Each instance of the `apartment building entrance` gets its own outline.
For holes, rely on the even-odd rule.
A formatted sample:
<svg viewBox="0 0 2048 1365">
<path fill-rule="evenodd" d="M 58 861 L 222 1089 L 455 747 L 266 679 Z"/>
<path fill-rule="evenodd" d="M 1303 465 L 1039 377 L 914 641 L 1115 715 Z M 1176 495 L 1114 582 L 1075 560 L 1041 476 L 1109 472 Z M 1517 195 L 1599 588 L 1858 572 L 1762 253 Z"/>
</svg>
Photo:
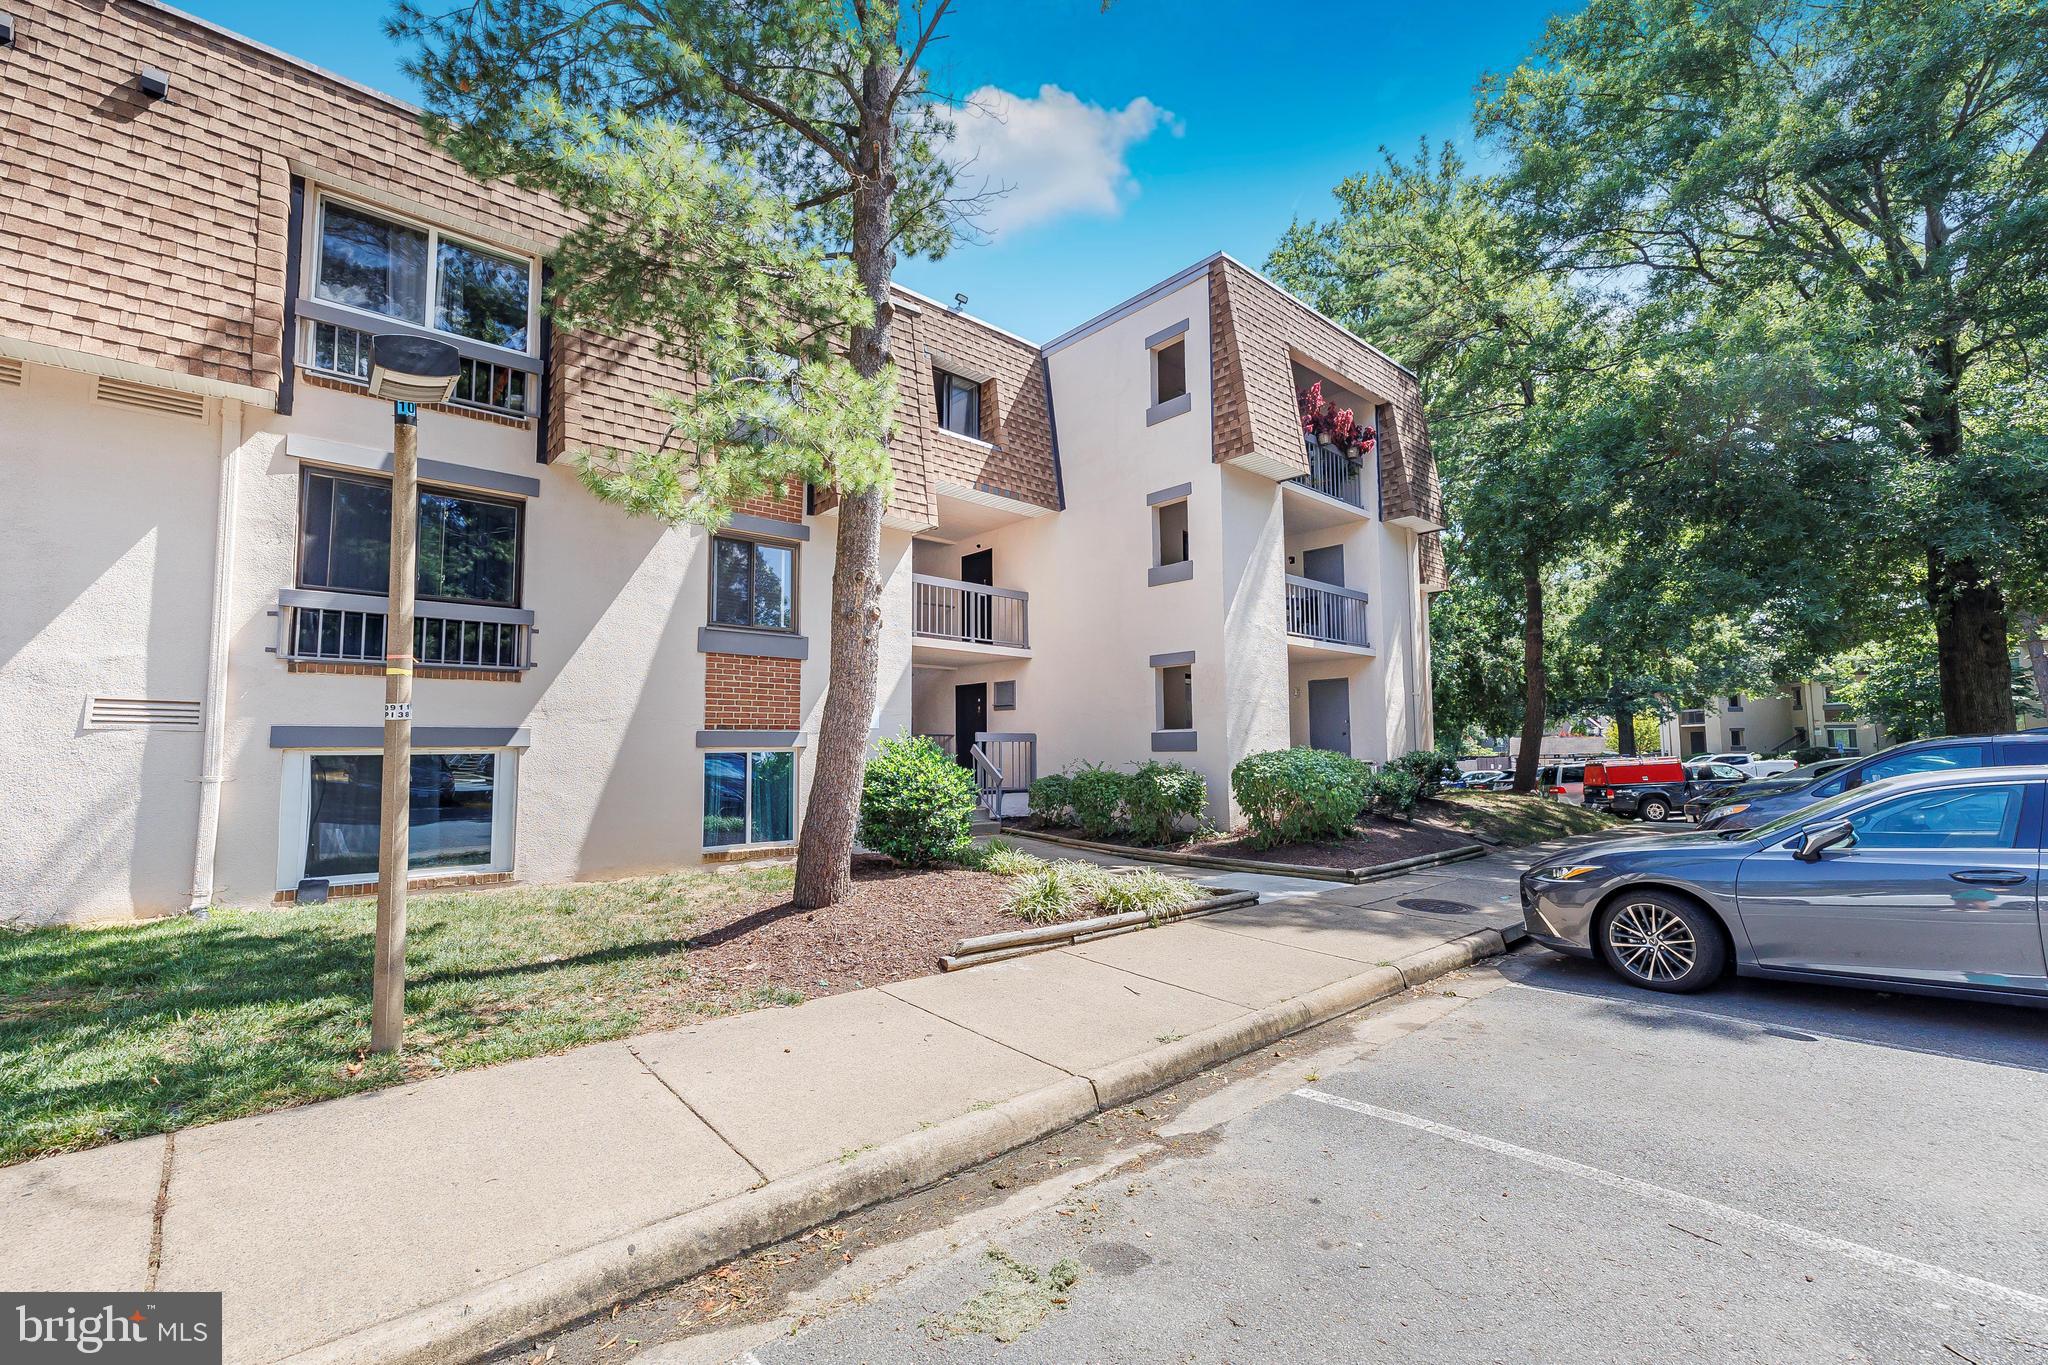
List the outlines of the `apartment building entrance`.
<svg viewBox="0 0 2048 1365">
<path fill-rule="evenodd" d="M 1308 681 L 1309 743 L 1312 748 L 1349 755 L 1351 751 L 1349 696 L 1349 680 L 1345 678 L 1317 679 Z"/>
<path fill-rule="evenodd" d="M 993 640 L 993 599 L 986 594 L 964 594 L 965 638 L 986 644 Z M 993 587 L 992 550 L 981 550 L 962 556 L 960 573 L 962 582 L 988 587 Z"/>
<path fill-rule="evenodd" d="M 955 686 L 955 748 L 956 758 L 960 765 L 971 769 L 973 765 L 971 751 L 979 735 L 988 729 L 988 685 L 984 683 L 962 684 Z"/>
</svg>

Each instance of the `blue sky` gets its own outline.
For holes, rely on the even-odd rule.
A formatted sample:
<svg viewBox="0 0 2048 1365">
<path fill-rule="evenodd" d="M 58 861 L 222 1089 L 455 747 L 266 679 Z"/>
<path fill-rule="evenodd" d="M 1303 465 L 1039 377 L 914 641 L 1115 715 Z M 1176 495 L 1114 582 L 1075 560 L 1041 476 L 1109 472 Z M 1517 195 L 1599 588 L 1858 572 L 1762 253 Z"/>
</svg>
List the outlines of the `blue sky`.
<svg viewBox="0 0 2048 1365">
<path fill-rule="evenodd" d="M 974 168 L 1016 188 L 992 208 L 992 238 L 962 243 L 942 262 L 905 261 L 897 273 L 904 284 L 943 299 L 964 291 L 970 311 L 1035 340 L 1045 340 L 1219 248 L 1258 266 L 1292 218 L 1323 216 L 1338 180 L 1377 164 L 1382 145 L 1406 154 L 1422 136 L 1468 142 L 1473 87 L 1483 72 L 1509 69 L 1532 46 L 1554 6 L 1535 0 L 1437 0 L 1424 4 L 1223 3 L 1219 0 L 1119 0 L 1104 14 L 1097 0 L 960 0 L 932 66 L 950 93 L 997 92 L 980 103 L 1006 112 L 967 128 L 980 153 Z M 201 16 L 374 87 L 412 98 L 398 49 L 382 36 L 383 0 L 285 7 L 272 0 L 182 0 Z"/>
</svg>

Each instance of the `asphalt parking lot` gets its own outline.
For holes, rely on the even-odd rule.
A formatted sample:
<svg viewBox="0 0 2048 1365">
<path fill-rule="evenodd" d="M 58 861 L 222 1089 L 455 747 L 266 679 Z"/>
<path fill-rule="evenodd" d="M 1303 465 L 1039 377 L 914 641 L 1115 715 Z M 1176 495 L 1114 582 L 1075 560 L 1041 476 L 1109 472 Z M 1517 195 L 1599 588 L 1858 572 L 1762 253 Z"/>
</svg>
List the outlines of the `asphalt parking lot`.
<svg viewBox="0 0 2048 1365">
<path fill-rule="evenodd" d="M 902 1280 L 856 1296 L 736 1358 L 760 1361 L 1105 1360 L 2044 1361 L 2048 1346 L 2048 1012 L 1763 983 L 1734 983 L 1696 997 L 1656 997 L 1619 986 L 1599 966 L 1529 948 L 1444 983 L 1455 994 L 1395 1007 L 1428 1014 L 1353 1062 L 1272 1085 L 1196 1154 L 1105 1178 L 1007 1226 L 982 1230 Z"/>
</svg>

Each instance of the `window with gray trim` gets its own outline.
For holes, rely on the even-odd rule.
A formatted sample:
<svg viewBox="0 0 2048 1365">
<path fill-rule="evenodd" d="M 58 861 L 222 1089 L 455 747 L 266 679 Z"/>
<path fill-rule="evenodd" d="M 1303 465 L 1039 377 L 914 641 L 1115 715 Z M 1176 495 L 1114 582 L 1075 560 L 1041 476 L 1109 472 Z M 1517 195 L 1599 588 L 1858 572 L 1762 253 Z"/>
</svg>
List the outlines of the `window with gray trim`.
<svg viewBox="0 0 2048 1365">
<path fill-rule="evenodd" d="M 1175 665 L 1156 670 L 1159 676 L 1159 728 L 1163 730 L 1189 730 L 1194 729 L 1192 715 L 1192 665 Z"/>
<path fill-rule="evenodd" d="M 1155 565 L 1161 567 L 1186 562 L 1189 558 L 1189 501 L 1184 499 L 1158 504 L 1154 509 Z"/>
<path fill-rule="evenodd" d="M 795 575 L 797 550 L 791 546 L 721 535 L 712 539 L 711 621 L 714 625 L 792 633 L 796 627 Z"/>
<path fill-rule="evenodd" d="M 794 836 L 795 753 L 789 750 L 759 751 L 710 752 L 704 756 L 705 793 L 702 835 L 705 849 L 792 841 Z"/>
<path fill-rule="evenodd" d="M 1187 394 L 1185 338 L 1177 338 L 1152 350 L 1153 407 L 1166 403 Z"/>
<path fill-rule="evenodd" d="M 430 228 L 400 222 L 369 210 L 322 196 L 315 244 L 313 294 L 317 299 L 523 353 L 530 353 L 533 262 L 470 245 Z"/>
<path fill-rule="evenodd" d="M 422 600 L 516 607 L 520 601 L 523 507 L 518 501 L 493 499 L 425 485 L 419 491 L 417 591 Z M 389 480 L 306 467 L 302 477 L 298 585 L 302 587 L 380 595 L 388 591 L 391 492 Z"/>
</svg>

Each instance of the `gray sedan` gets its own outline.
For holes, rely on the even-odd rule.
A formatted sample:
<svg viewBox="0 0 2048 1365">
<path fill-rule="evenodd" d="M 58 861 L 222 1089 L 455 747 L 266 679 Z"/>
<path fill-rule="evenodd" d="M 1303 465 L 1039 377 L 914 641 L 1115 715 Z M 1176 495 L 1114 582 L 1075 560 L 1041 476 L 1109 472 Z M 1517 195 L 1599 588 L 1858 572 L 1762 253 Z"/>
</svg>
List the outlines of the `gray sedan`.
<svg viewBox="0 0 2048 1365">
<path fill-rule="evenodd" d="M 1871 782 L 1746 831 L 1627 839 L 1581 847 L 1529 870 L 1520 880 L 1524 917 L 1532 939 L 1563 952 L 1602 959 L 1626 982 L 1660 991 L 1701 990 L 1727 973 L 2015 1001 L 2048 1002 L 2041 895 L 2043 811 L 2048 804 L 2048 766 L 1923 773 Z"/>
</svg>

